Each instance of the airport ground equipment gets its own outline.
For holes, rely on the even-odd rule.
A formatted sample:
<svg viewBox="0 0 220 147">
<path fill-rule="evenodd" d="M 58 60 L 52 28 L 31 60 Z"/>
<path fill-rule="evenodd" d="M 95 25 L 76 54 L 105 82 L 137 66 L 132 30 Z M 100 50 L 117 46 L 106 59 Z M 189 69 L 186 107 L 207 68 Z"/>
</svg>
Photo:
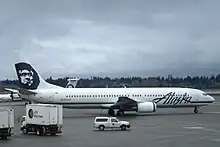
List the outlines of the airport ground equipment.
<svg viewBox="0 0 220 147">
<path fill-rule="evenodd" d="M 62 105 L 46 104 L 27 104 L 26 107 L 26 115 L 21 117 L 21 132 L 22 130 L 23 134 L 27 134 L 32 132 L 36 133 L 36 135 L 40 136 L 49 134 L 51 135 L 55 135 L 58 133 L 62 133 L 63 119 L 63 109 Z"/>
<path fill-rule="evenodd" d="M 96 117 L 94 121 L 94 123 L 93 128 L 97 128 L 101 131 L 105 130 L 106 129 L 121 129 L 123 131 L 127 129 L 128 127 L 129 129 L 131 125 L 130 124 L 128 121 L 121 121 L 119 120 L 115 117 Z"/>
<path fill-rule="evenodd" d="M 8 139 L 6 138 L 12 136 L 14 128 L 14 110 L 11 108 L 4 107 L 0 108 L 0 138 L 5 139 L 3 140 Z"/>
</svg>

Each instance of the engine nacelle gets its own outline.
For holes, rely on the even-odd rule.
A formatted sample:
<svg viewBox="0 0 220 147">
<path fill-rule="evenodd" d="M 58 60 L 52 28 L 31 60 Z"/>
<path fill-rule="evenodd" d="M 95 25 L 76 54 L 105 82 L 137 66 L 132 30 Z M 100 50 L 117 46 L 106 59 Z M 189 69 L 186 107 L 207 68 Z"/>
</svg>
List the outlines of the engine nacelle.
<svg viewBox="0 0 220 147">
<path fill-rule="evenodd" d="M 157 105 L 155 103 L 151 102 L 141 102 L 143 103 L 138 103 L 137 106 L 137 111 L 138 113 L 142 113 L 155 112 L 157 108 Z"/>
</svg>

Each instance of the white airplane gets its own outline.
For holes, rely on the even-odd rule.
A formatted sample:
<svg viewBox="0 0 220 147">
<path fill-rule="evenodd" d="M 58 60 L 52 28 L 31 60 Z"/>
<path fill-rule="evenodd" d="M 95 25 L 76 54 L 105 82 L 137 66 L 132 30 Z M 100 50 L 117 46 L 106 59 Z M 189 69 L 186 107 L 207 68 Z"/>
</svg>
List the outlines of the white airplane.
<svg viewBox="0 0 220 147">
<path fill-rule="evenodd" d="M 25 62 L 20 62 L 15 64 L 16 72 L 19 80 L 20 88 L 16 89 L 12 89 L 6 88 L 6 90 L 13 92 L 17 92 L 21 98 L 34 102 L 38 103 L 57 104 L 61 104 L 64 108 L 95 109 L 108 109 L 108 113 L 111 117 L 115 115 L 115 110 L 117 110 L 117 116 L 123 115 L 125 111 L 135 111 L 139 113 L 151 113 L 156 112 L 157 108 L 194 108 L 194 113 L 198 113 L 198 108 L 202 107 L 214 102 L 215 100 L 213 97 L 200 90 L 189 88 L 174 88 L 170 87 L 166 88 L 104 88 L 66 88 L 54 85 L 46 82 L 29 63 Z"/>
</svg>

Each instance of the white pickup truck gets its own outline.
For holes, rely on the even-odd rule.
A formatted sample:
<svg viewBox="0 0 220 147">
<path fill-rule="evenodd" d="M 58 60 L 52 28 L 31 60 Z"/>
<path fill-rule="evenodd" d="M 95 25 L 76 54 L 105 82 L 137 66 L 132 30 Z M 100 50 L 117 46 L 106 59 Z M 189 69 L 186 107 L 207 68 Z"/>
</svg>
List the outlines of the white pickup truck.
<svg viewBox="0 0 220 147">
<path fill-rule="evenodd" d="M 127 121 L 121 121 L 119 120 L 115 117 L 96 117 L 94 121 L 94 123 L 93 128 L 97 128 L 101 131 L 102 131 L 106 128 L 107 129 L 114 129 L 118 128 L 124 131 L 125 130 L 127 129 L 125 128 L 130 128 L 130 123 Z"/>
</svg>

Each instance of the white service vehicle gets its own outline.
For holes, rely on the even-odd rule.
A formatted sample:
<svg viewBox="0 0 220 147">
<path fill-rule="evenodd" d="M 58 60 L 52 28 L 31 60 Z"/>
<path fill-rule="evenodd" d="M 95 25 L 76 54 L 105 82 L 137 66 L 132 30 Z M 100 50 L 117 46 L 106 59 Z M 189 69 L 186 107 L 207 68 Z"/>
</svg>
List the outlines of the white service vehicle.
<svg viewBox="0 0 220 147">
<path fill-rule="evenodd" d="M 4 107 L 0 108 L 0 137 L 3 139 L 7 139 L 7 137 L 11 136 L 13 134 L 14 124 L 14 110 L 11 108 L 2 108 Z"/>
<path fill-rule="evenodd" d="M 63 109 L 62 105 L 44 104 L 29 104 L 27 105 L 26 106 L 26 116 L 22 116 L 21 123 L 21 132 L 22 130 L 23 134 L 27 134 L 30 132 L 34 132 L 38 135 L 44 135 L 49 134 L 54 135 L 57 133 L 62 133 L 63 117 Z"/>
<path fill-rule="evenodd" d="M 126 130 L 126 128 L 130 128 L 130 123 L 127 121 L 121 121 L 119 120 L 115 117 L 96 117 L 94 121 L 94 123 L 93 128 L 97 128 L 101 131 L 102 131 L 106 128 L 107 129 L 114 129 L 118 128 L 122 130 Z"/>
</svg>

